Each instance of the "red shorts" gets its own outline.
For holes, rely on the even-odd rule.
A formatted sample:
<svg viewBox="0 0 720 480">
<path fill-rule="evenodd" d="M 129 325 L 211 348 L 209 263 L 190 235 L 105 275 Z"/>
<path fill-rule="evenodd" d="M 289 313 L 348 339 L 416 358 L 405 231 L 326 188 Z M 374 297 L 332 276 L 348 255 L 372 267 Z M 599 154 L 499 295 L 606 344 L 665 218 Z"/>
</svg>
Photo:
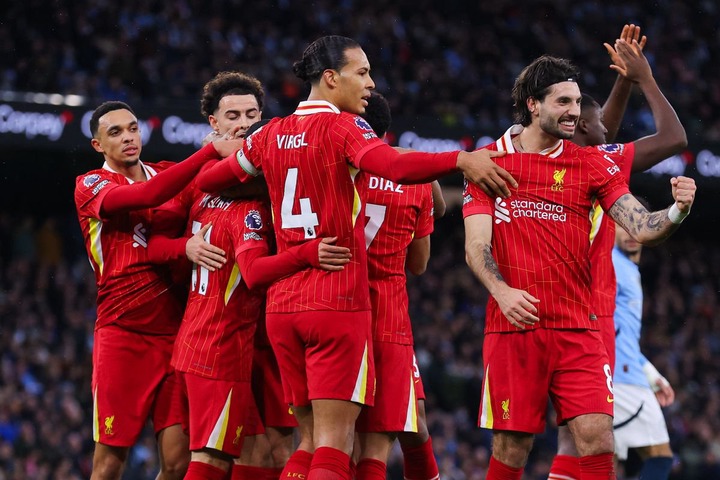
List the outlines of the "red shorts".
<svg viewBox="0 0 720 480">
<path fill-rule="evenodd" d="M 614 320 L 613 316 L 598 316 L 601 337 L 607 351 L 609 359 L 609 364 L 613 372 L 615 371 L 615 342 L 616 338 Z"/>
<path fill-rule="evenodd" d="M 185 396 L 186 408 L 184 427 L 189 434 L 191 452 L 207 448 L 221 451 L 233 457 L 239 457 L 245 436 L 252 435 L 257 426 L 252 424 L 255 420 L 251 414 L 254 404 L 250 382 L 241 382 L 220 380 L 202 377 L 191 373 L 177 372 L 178 381 Z"/>
<path fill-rule="evenodd" d="M 276 357 L 270 345 L 260 347 L 256 346 L 254 353 L 252 384 L 253 392 L 260 417 L 265 427 L 298 427 L 297 421 L 293 414 L 291 409 L 284 399 L 283 389 Z"/>
<path fill-rule="evenodd" d="M 606 349 L 602 342 L 598 331 L 584 330 L 535 329 L 524 332 L 486 334 L 483 349 L 483 356 L 485 369 L 478 425 L 483 428 L 534 433 L 544 432 L 548 397 L 552 400 L 557 416 L 558 425 L 580 415 L 597 413 L 613 415 L 612 377 Z"/>
<path fill-rule="evenodd" d="M 298 406 L 308 406 L 313 399 L 334 399 L 345 400 L 367 405 L 373 405 L 375 375 L 374 368 L 370 312 L 311 311 L 285 314 L 266 314 L 268 336 L 277 357 L 286 403 Z"/>
<path fill-rule="evenodd" d="M 418 416 L 417 399 L 415 393 L 415 381 L 413 363 L 414 358 L 412 345 L 403 345 L 394 343 L 374 342 L 374 352 L 376 380 L 375 406 L 364 408 L 358 418 L 356 431 L 361 432 L 417 432 Z"/>
<path fill-rule="evenodd" d="M 415 395 L 418 401 L 423 400 L 424 402 L 425 398 L 424 387 L 420 373 L 419 368 L 415 354 L 413 352 L 413 375 L 414 381 Z"/>
<path fill-rule="evenodd" d="M 181 423 L 182 415 L 177 395 L 179 391 L 176 384 L 168 378 L 173 374 L 170 362 L 175 335 L 147 335 L 128 331 L 115 325 L 98 328 L 94 334 L 92 387 L 93 403 L 93 437 L 96 442 L 119 447 L 129 447 L 133 445 L 141 433 L 148 418 L 152 418 L 156 433 L 168 426 Z"/>
</svg>

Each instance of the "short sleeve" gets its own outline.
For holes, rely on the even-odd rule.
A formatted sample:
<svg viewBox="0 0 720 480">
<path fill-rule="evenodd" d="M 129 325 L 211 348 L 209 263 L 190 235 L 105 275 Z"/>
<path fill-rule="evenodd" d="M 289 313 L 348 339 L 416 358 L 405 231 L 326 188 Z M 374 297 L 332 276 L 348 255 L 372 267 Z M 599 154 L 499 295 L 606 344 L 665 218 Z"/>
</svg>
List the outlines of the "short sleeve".
<svg viewBox="0 0 720 480">
<path fill-rule="evenodd" d="M 358 168 L 358 161 L 367 150 L 371 149 L 383 144 L 367 121 L 360 116 L 342 113 L 337 116 L 339 117 L 331 130 L 331 134 L 333 143 L 340 148 L 350 164 Z"/>
<path fill-rule="evenodd" d="M 119 186 L 114 180 L 111 173 L 100 170 L 96 170 L 76 178 L 75 200 L 79 216 L 84 217 L 101 219 L 100 212 L 103 200 L 107 193 Z"/>
<path fill-rule="evenodd" d="M 466 180 L 464 181 L 463 198 L 463 204 L 462 209 L 464 218 L 474 215 L 483 214 L 493 215 L 493 199 L 484 192 L 475 184 Z"/>
</svg>

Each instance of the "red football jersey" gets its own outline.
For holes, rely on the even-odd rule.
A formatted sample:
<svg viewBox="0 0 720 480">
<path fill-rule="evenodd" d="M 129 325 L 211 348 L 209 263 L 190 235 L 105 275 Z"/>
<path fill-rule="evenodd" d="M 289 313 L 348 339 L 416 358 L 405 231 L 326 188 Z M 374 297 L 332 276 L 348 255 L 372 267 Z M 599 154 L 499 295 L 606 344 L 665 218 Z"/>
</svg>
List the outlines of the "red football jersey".
<svg viewBox="0 0 720 480">
<path fill-rule="evenodd" d="M 370 309 L 366 254 L 362 218 L 358 221 L 363 209 L 358 191 L 366 177 L 356 167 L 356 162 L 365 152 L 382 144 L 366 121 L 358 116 L 339 111 L 334 105 L 323 101 L 307 101 L 301 103 L 293 115 L 272 121 L 247 138 L 242 151 L 238 153 L 240 165 L 251 173 L 261 169 L 265 176 L 271 200 L 278 253 L 313 238 L 338 236 L 337 244 L 350 248 L 352 259 L 342 272 L 330 272 L 318 269 L 305 269 L 273 284 L 268 291 L 267 313 L 285 313 L 318 310 L 359 311 Z"/>
<path fill-rule="evenodd" d="M 405 267 L 408 247 L 414 238 L 422 238 L 432 233 L 434 225 L 433 218 L 432 188 L 430 184 L 412 185 L 401 185 L 373 175 L 369 175 L 364 197 L 367 222 L 365 228 L 365 241 L 368 248 L 368 263 L 371 303 L 373 311 L 374 341 L 388 342 L 412 345 L 413 341 L 411 325 L 408 310 Z"/>
<path fill-rule="evenodd" d="M 203 267 L 193 266 L 190 294 L 173 353 L 172 364 L 177 370 L 211 378 L 232 381 L 250 381 L 253 352 L 253 342 L 257 323 L 264 310 L 265 294 L 260 292 L 248 290 L 240 275 L 239 254 L 251 248 L 262 248 L 266 253 L 270 251 L 271 234 L 270 215 L 265 204 L 257 200 L 230 199 L 216 195 L 196 191 L 189 214 L 190 222 L 188 235 L 195 233 L 209 223 L 213 223 L 205 237 L 206 241 L 224 250 L 227 258 L 235 260 L 212 272 Z"/>
<path fill-rule="evenodd" d="M 100 212 L 103 199 L 114 188 L 132 183 L 122 174 L 112 171 L 106 162 L 103 168 L 90 171 L 76 178 L 75 200 L 78 217 L 90 263 L 94 271 L 97 285 L 97 314 L 96 329 L 112 323 L 141 333 L 162 334 L 171 334 L 177 331 L 180 318 L 156 319 L 144 325 L 140 320 L 142 308 L 171 287 L 169 269 L 149 263 L 147 255 L 147 241 L 152 215 L 150 208 L 112 215 L 102 218 Z M 148 179 L 176 163 L 161 162 L 154 164 L 142 164 Z"/>
<path fill-rule="evenodd" d="M 541 301 L 537 305 L 540 321 L 530 328 L 585 328 L 597 330 L 599 326 L 591 312 L 591 285 L 589 256 L 590 216 L 593 198 L 597 198 L 604 209 L 609 209 L 619 197 L 629 192 L 627 184 L 612 159 L 588 148 L 584 149 L 564 139 L 540 154 L 515 152 L 510 138 L 517 130 L 511 128 L 494 144 L 486 147 L 493 150 L 505 150 L 509 154 L 494 159 L 518 180 L 519 186 L 508 199 L 491 199 L 475 185 L 466 182 L 463 211 L 465 217 L 476 214 L 493 215 L 492 249 L 500 272 L 510 286 L 527 291 Z M 486 332 L 518 331 L 502 314 L 495 300 L 491 297 L 487 306 Z"/>
<path fill-rule="evenodd" d="M 612 250 L 615 243 L 615 223 L 610 217 L 606 215 L 599 203 L 595 202 L 592 214 L 590 257 L 592 284 L 592 312 L 599 316 L 610 316 L 614 314 L 616 295 L 616 279 L 612 259 Z M 627 183 L 629 183 L 635 151 L 634 143 L 626 144 L 605 144 L 589 148 L 598 150 L 601 154 L 606 155 L 613 159 L 620 168 L 622 175 Z"/>
</svg>

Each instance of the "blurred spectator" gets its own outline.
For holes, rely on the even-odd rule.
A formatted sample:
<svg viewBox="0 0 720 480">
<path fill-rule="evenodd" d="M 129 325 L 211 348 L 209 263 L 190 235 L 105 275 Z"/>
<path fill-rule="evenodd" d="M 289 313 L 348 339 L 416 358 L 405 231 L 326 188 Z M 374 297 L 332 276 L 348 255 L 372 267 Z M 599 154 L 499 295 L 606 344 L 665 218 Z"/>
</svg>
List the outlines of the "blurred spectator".
<svg viewBox="0 0 720 480">
<path fill-rule="evenodd" d="M 91 104 L 110 99 L 134 102 L 184 102 L 193 107 L 203 80 L 222 70 L 244 70 L 263 79 L 268 87 L 270 115 L 287 115 L 303 95 L 303 84 L 290 73 L 290 66 L 310 40 L 334 32 L 358 39 L 369 56 L 377 88 L 391 100 L 394 116 L 432 115 L 447 125 L 459 125 L 490 135 L 509 121 L 509 87 L 522 66 L 543 52 L 568 57 L 583 69 L 582 88 L 602 101 L 615 79 L 602 43 L 613 42 L 623 23 L 638 23 L 651 40 L 646 49 L 658 82 L 686 126 L 690 140 L 718 141 L 720 128 L 714 112 L 720 109 L 720 88 L 715 80 L 720 74 L 720 38 L 716 33 L 720 18 L 720 8 L 715 0 L 644 2 L 640 0 L 593 2 L 530 0 L 521 6 L 512 0 L 485 2 L 401 0 L 371 2 L 316 0 L 310 9 L 307 2 L 255 2 L 236 0 L 222 2 L 134 0 L 119 3 L 100 0 L 58 1 L 27 0 L 22 2 L 4 2 L 0 9 L 1 17 L 15 19 L 0 26 L 0 89 L 81 94 L 92 98 Z M 640 99 L 632 99 L 625 122 L 625 138 L 640 138 L 653 125 Z"/>
</svg>

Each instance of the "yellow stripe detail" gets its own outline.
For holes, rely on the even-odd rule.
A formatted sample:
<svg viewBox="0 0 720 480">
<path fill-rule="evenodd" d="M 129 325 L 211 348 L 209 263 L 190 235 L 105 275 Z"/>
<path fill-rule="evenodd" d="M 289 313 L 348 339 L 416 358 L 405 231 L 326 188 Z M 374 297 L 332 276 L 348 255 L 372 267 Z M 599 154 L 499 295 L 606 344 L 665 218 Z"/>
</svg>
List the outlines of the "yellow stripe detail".
<svg viewBox="0 0 720 480">
<path fill-rule="evenodd" d="M 409 400 L 408 413 L 405 426 L 404 431 L 409 432 L 418 432 L 418 410 L 416 394 L 414 384 L 415 384 L 412 371 L 410 374 L 410 391 Z"/>
<path fill-rule="evenodd" d="M 348 165 L 349 170 L 353 184 L 353 196 L 352 219 L 352 225 L 355 226 L 357 219 L 360 214 L 362 207 L 362 202 L 359 194 L 355 185 L 355 180 L 359 170 L 351 165 Z"/>
<path fill-rule="evenodd" d="M 492 409 L 490 390 L 489 379 L 489 364 L 485 372 L 485 376 L 483 390 L 482 408 L 481 427 L 489 429 L 492 429 L 494 424 L 494 417 Z"/>
<path fill-rule="evenodd" d="M 104 267 L 104 262 L 103 258 L 101 237 L 102 225 L 102 221 L 94 218 L 89 218 L 89 225 L 90 249 L 94 261 L 98 266 L 100 275 L 102 275 Z"/>
<path fill-rule="evenodd" d="M 599 203 L 595 203 L 594 207 L 591 213 L 591 227 L 589 240 L 591 244 L 592 244 L 599 230 L 604 216 L 604 212 Z"/>
<path fill-rule="evenodd" d="M 217 421 L 209 437 L 207 447 L 213 449 L 222 451 L 222 449 L 227 431 L 227 428 L 229 420 L 229 412 L 233 390 L 231 389 L 226 400 L 225 404 Z"/>
<path fill-rule="evenodd" d="M 99 430 L 99 414 L 98 410 L 97 389 L 97 384 L 93 393 L 93 422 L 92 426 L 93 430 L 93 440 L 98 443 L 100 439 Z"/>
<path fill-rule="evenodd" d="M 356 384 L 351 399 L 351 401 L 363 404 L 366 402 L 368 372 L 369 368 L 368 361 L 368 345 L 366 341 L 362 359 L 358 374 L 356 378 Z"/>
<path fill-rule="evenodd" d="M 239 284 L 241 280 L 241 274 L 237 262 L 233 266 L 226 288 L 224 296 L 224 303 L 226 306 L 229 302 L 231 296 Z"/>
</svg>

